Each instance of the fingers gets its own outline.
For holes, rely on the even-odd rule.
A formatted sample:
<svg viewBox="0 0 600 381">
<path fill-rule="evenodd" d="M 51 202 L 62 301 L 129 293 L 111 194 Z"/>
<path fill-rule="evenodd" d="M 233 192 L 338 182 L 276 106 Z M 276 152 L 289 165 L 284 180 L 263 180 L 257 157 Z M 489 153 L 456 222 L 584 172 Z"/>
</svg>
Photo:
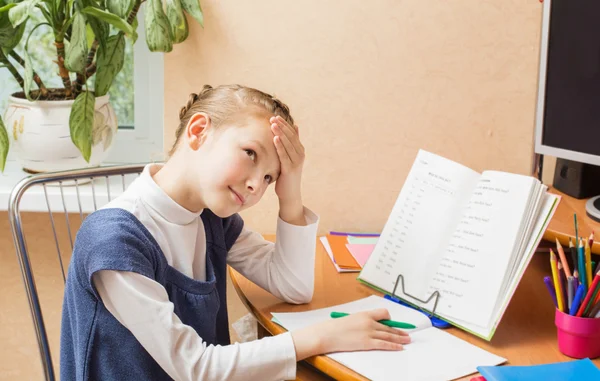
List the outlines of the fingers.
<svg viewBox="0 0 600 381">
<path fill-rule="evenodd" d="M 292 165 L 292 160 L 283 144 L 280 136 L 275 136 L 274 139 L 274 144 L 281 163 L 282 169 L 288 167 Z"/>
<path fill-rule="evenodd" d="M 283 130 L 279 126 L 275 124 L 271 126 L 273 132 L 281 141 L 290 159 L 294 162 L 298 160 L 298 153 L 295 148 L 286 134 L 281 132 Z"/>
<path fill-rule="evenodd" d="M 403 345 L 398 343 L 394 343 L 389 341 L 374 339 L 376 340 L 372 340 L 370 347 L 371 347 L 371 350 L 379 350 L 394 351 L 403 350 Z"/>
<path fill-rule="evenodd" d="M 411 342 L 411 338 L 407 335 L 402 335 L 392 332 L 378 330 L 373 332 L 372 337 L 373 339 L 387 341 L 392 343 L 401 344 L 407 344 Z"/>
<path fill-rule="evenodd" d="M 298 154 L 300 156 L 304 156 L 304 148 L 300 141 L 297 126 L 292 126 L 288 123 L 280 116 L 275 116 L 269 119 L 272 124 L 271 127 L 275 135 L 281 135 L 286 137 L 293 148 Z"/>
<path fill-rule="evenodd" d="M 385 325 L 378 322 L 374 322 L 373 328 L 379 331 L 391 333 L 401 336 L 407 336 L 409 335 L 406 331 L 395 328 L 390 327 Z"/>
<path fill-rule="evenodd" d="M 388 310 L 386 309 L 376 309 L 374 310 L 366 311 L 367 315 L 374 320 L 378 321 L 379 320 L 388 320 L 391 318 Z"/>
</svg>

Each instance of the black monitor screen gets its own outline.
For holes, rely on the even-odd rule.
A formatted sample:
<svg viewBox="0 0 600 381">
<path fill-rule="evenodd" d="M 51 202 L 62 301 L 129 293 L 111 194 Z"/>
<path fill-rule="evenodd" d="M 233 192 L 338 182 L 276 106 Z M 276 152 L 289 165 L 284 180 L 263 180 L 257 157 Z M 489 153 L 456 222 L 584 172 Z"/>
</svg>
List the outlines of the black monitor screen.
<svg viewBox="0 0 600 381">
<path fill-rule="evenodd" d="M 553 0 L 551 4 L 547 64 L 544 119 L 542 144 L 548 146 L 600 156 L 600 0 Z"/>
</svg>

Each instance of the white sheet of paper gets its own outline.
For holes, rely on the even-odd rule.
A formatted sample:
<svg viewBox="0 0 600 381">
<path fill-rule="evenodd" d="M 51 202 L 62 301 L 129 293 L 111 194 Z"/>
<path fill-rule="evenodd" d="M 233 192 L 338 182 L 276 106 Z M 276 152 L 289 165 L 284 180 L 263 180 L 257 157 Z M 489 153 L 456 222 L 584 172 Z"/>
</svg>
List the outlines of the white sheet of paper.
<svg viewBox="0 0 600 381">
<path fill-rule="evenodd" d="M 412 342 L 401 351 L 362 351 L 327 354 L 333 359 L 374 381 L 394 379 L 428 381 L 450 380 L 476 372 L 476 367 L 483 365 L 499 365 L 507 360 L 481 349 L 452 335 L 431 326 L 430 320 L 422 313 L 376 296 L 372 296 L 349 303 L 322 309 L 297 313 L 273 313 L 274 321 L 281 325 L 289 331 L 295 330 L 330 319 L 329 314 L 333 311 L 353 313 L 378 308 L 387 308 L 393 320 L 408 322 L 417 326 L 416 330 L 405 330 L 411 334 Z"/>
</svg>

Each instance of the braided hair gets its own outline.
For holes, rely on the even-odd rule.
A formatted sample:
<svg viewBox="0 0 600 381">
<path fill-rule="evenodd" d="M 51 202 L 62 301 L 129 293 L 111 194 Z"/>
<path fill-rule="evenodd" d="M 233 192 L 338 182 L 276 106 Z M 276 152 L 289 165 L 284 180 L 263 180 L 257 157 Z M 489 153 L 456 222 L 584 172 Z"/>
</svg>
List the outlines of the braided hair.
<svg viewBox="0 0 600 381">
<path fill-rule="evenodd" d="M 169 154 L 172 155 L 179 143 L 180 138 L 187 126 L 192 116 L 197 113 L 203 112 L 210 116 L 213 127 L 217 128 L 224 123 L 231 120 L 237 116 L 242 112 L 249 111 L 253 108 L 257 111 L 262 111 L 275 116 L 280 116 L 291 125 L 294 125 L 294 121 L 290 113 L 289 107 L 280 100 L 271 95 L 256 89 L 238 85 L 224 85 L 214 88 L 209 85 L 204 85 L 202 89 L 199 93 L 191 93 L 188 98 L 186 105 L 182 107 L 179 114 L 180 122 L 176 132 L 176 140 Z"/>
</svg>

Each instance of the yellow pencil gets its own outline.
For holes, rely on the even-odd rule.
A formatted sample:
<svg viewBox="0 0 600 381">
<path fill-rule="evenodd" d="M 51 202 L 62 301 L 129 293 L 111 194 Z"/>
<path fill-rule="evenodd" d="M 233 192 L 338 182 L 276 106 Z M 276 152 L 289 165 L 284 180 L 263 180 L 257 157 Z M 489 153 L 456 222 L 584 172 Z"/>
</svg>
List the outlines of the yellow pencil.
<svg viewBox="0 0 600 381">
<path fill-rule="evenodd" d="M 591 249 L 589 245 L 589 241 L 585 241 L 585 267 L 587 282 L 588 288 L 592 283 L 592 277 L 591 258 Z"/>
<path fill-rule="evenodd" d="M 564 307 L 562 295 L 562 288 L 560 282 L 557 265 L 557 259 L 555 254 L 551 248 L 550 250 L 550 261 L 552 273 L 555 289 L 557 299 L 558 309 L 562 312 L 564 312 Z"/>
<path fill-rule="evenodd" d="M 557 252 L 558 250 L 560 260 L 562 264 L 562 266 L 565 272 L 565 276 L 568 278 L 572 275 L 569 266 L 563 249 L 557 238 L 556 237 Z"/>
</svg>

